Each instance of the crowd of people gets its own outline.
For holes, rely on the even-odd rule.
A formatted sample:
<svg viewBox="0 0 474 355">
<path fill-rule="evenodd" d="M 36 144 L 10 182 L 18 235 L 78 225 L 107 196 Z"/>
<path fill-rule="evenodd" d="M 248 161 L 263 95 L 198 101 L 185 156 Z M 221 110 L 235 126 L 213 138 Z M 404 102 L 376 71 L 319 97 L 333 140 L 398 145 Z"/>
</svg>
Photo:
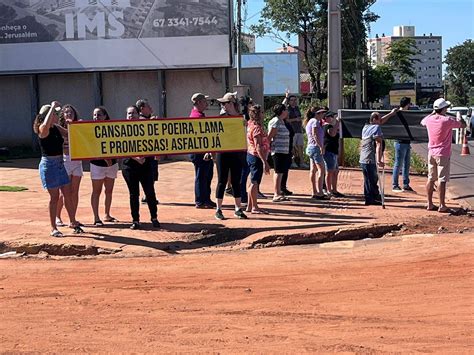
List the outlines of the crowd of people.
<svg viewBox="0 0 474 355">
<path fill-rule="evenodd" d="M 234 199 L 234 216 L 239 219 L 248 219 L 247 214 L 268 214 L 269 212 L 259 207 L 258 198 L 265 198 L 259 189 L 263 176 L 270 174 L 270 161 L 273 166 L 273 190 L 272 203 L 288 202 L 292 193 L 288 188 L 289 169 L 293 166 L 306 167 L 304 152 L 309 158 L 309 180 L 314 201 L 345 197 L 338 189 L 338 164 L 340 128 L 340 120 L 337 114 L 324 107 L 310 107 L 303 118 L 297 104 L 297 96 L 286 94 L 285 101 L 272 107 L 272 118 L 265 128 L 263 107 L 250 101 L 242 114 L 237 93 L 227 93 L 217 100 L 220 104 L 220 116 L 242 116 L 246 127 L 247 151 L 231 152 L 202 152 L 189 155 L 195 171 L 194 188 L 195 207 L 199 209 L 215 209 L 215 219 L 225 220 L 222 207 L 224 196 L 229 193 Z M 35 119 L 33 128 L 38 137 L 42 156 L 39 167 L 42 184 L 49 194 L 49 212 L 52 237 L 64 236 L 57 228 L 64 225 L 61 212 L 64 205 L 73 233 L 84 233 L 83 224 L 76 219 L 79 197 L 79 191 L 83 173 L 82 161 L 72 161 L 69 155 L 68 124 L 80 120 L 76 109 L 70 104 L 62 105 L 54 100 L 50 105 L 43 105 Z M 462 127 L 461 123 L 445 116 L 449 103 L 436 100 L 433 113 L 421 122 L 427 127 L 430 141 L 429 178 L 427 185 L 428 209 L 443 212 L 447 210 L 444 197 L 446 183 L 449 179 L 450 139 L 448 149 L 448 134 L 451 128 Z M 122 174 L 129 192 L 131 222 L 130 229 L 140 229 L 140 184 L 145 194 L 141 202 L 147 204 L 152 226 L 160 229 L 155 183 L 158 179 L 158 157 L 136 157 L 122 158 Z M 362 131 L 360 162 L 364 178 L 365 205 L 380 205 L 381 199 L 378 183 L 377 167 L 383 168 L 383 137 L 381 126 L 397 113 L 398 107 L 383 117 L 377 112 L 373 112 Z M 92 185 L 90 202 L 95 226 L 101 226 L 106 222 L 117 222 L 111 213 L 114 184 L 119 171 L 119 162 L 115 159 L 96 159 L 90 161 L 90 174 Z M 407 142 L 398 142 L 396 148 L 402 151 L 396 155 L 393 178 L 393 189 L 398 188 L 398 170 L 403 167 L 403 190 L 411 191 L 409 184 L 409 148 L 401 146 Z M 142 99 L 126 108 L 126 120 L 157 119 L 147 99 Z M 192 107 L 189 117 L 195 119 L 203 118 L 208 107 L 208 96 L 197 92 L 191 98 Z M 96 107 L 91 114 L 94 121 L 111 120 L 105 107 Z M 433 183 L 439 181 L 440 207 L 434 206 L 432 201 Z M 103 189 L 105 195 L 104 218 L 101 220 L 99 202 Z M 211 197 L 215 163 L 217 170 L 217 178 L 214 203 Z M 402 98 L 401 109 L 409 109 L 409 98 Z M 308 139 L 304 151 L 304 133 Z"/>
</svg>

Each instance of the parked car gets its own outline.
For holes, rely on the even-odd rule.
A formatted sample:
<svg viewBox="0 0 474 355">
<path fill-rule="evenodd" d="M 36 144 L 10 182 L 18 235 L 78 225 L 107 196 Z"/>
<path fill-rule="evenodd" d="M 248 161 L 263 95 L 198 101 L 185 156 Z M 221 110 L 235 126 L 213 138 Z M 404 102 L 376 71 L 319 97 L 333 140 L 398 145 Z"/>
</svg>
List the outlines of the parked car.
<svg viewBox="0 0 474 355">
<path fill-rule="evenodd" d="M 459 112 L 461 113 L 461 117 L 464 119 L 466 119 L 469 108 L 467 107 L 452 107 L 448 109 L 448 112 L 455 114 L 456 116 L 457 112 Z"/>
</svg>

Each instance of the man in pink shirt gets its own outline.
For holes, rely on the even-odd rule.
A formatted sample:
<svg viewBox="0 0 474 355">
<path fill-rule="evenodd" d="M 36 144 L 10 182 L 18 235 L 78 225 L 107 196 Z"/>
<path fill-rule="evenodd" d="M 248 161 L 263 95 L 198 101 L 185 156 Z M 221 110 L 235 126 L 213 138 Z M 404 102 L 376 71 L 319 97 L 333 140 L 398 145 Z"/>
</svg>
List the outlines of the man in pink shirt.
<svg viewBox="0 0 474 355">
<path fill-rule="evenodd" d="M 446 184 L 449 180 L 450 174 L 450 158 L 451 154 L 452 128 L 465 128 L 466 124 L 464 120 L 459 121 L 446 115 L 447 110 L 450 106 L 449 101 L 446 101 L 442 98 L 438 98 L 433 105 L 434 111 L 422 120 L 421 124 L 427 128 L 429 140 L 428 147 L 428 180 L 426 185 L 427 197 L 427 209 L 445 213 L 450 211 L 445 203 Z M 434 188 L 434 184 L 437 179 L 438 183 L 438 188 L 440 204 L 438 209 L 434 204 L 432 200 Z"/>
<path fill-rule="evenodd" d="M 189 155 L 195 167 L 195 207 L 200 209 L 211 208 L 215 208 L 216 204 L 211 199 L 211 183 L 213 176 L 213 167 L 214 165 L 211 153 L 198 153 Z M 195 93 L 191 99 L 193 106 L 189 117 L 194 118 L 201 118 L 205 117 L 204 111 L 208 108 L 208 104 L 207 100 L 209 96 L 199 93 Z"/>
</svg>

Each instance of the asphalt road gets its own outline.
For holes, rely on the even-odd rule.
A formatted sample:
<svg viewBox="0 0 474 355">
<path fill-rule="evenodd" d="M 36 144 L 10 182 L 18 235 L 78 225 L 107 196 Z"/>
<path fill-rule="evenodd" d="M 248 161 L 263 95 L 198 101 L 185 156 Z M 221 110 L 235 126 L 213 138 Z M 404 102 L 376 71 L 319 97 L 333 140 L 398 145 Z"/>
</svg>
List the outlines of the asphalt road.
<svg viewBox="0 0 474 355">
<path fill-rule="evenodd" d="M 470 152 L 471 154 L 467 156 L 460 156 L 461 149 L 461 145 L 452 145 L 451 168 L 451 177 L 448 186 L 448 193 L 451 199 L 460 203 L 463 207 L 467 207 L 472 210 L 474 206 L 474 141 L 471 139 L 468 143 Z M 412 145 L 414 151 L 423 157 L 427 157 L 427 143 L 417 143 Z"/>
</svg>

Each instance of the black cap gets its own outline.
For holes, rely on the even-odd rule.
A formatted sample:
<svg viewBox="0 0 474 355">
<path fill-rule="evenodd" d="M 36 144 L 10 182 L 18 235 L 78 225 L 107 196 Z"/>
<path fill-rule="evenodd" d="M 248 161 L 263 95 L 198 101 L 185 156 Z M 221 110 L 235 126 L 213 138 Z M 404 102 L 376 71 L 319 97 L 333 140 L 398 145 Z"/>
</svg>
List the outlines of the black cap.
<svg viewBox="0 0 474 355">
<path fill-rule="evenodd" d="M 325 113 L 324 117 L 332 117 L 337 115 L 335 112 L 329 111 Z"/>
</svg>

